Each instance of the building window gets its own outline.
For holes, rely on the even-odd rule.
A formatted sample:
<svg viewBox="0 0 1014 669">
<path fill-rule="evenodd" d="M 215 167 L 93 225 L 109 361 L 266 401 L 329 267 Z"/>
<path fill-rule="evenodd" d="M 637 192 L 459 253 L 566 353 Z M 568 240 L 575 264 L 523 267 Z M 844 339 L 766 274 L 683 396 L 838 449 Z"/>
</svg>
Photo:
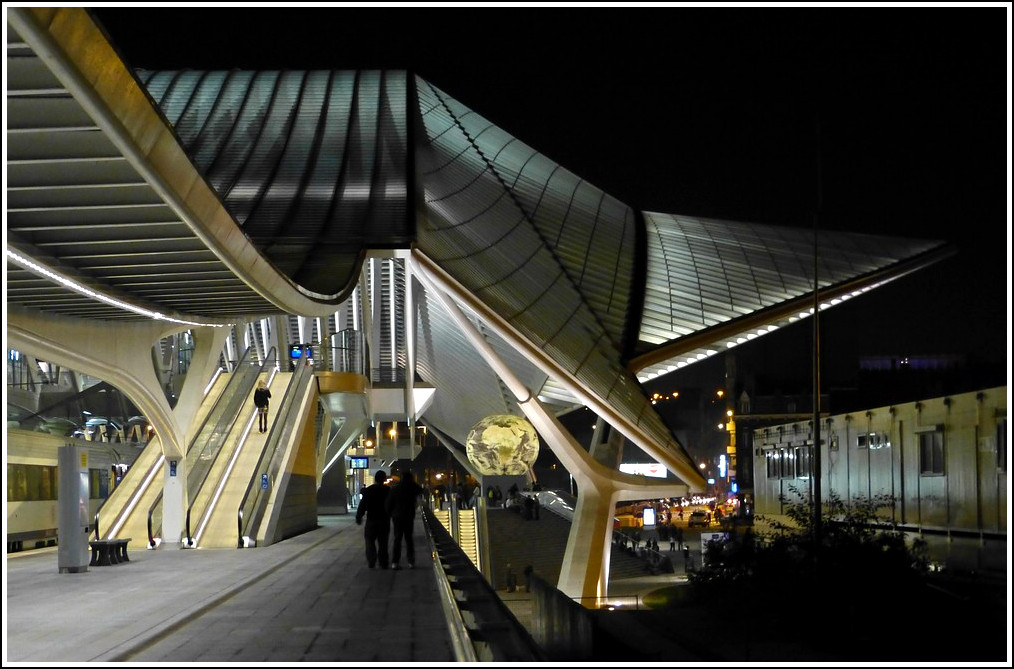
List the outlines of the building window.
<svg viewBox="0 0 1014 669">
<path fill-rule="evenodd" d="M 891 444 L 888 434 L 884 433 L 870 433 L 868 436 L 868 445 L 870 449 L 875 449 L 890 448 Z"/>
<path fill-rule="evenodd" d="M 58 484 L 56 467 L 52 466 L 8 463 L 7 468 L 8 481 L 7 490 L 7 501 L 43 501 L 56 500 Z"/>
<path fill-rule="evenodd" d="M 923 475 L 944 475 L 944 452 L 943 433 L 939 431 L 926 432 L 919 433 L 920 465 L 920 473 Z"/>
<path fill-rule="evenodd" d="M 868 433 L 857 435 L 857 448 L 874 450 L 891 447 L 890 437 L 887 433 L 870 432 Z"/>
<path fill-rule="evenodd" d="M 780 451 L 780 460 L 781 464 L 780 475 L 781 478 L 794 478 L 795 473 L 792 449 L 788 448 L 782 448 Z"/>
<path fill-rule="evenodd" d="M 808 479 L 811 473 L 811 450 L 810 446 L 805 445 L 794 449 L 795 470 L 795 478 Z"/>
<path fill-rule="evenodd" d="M 779 460 L 778 450 L 773 449 L 765 452 L 766 460 L 766 471 L 768 479 L 776 479 L 780 477 Z"/>
</svg>

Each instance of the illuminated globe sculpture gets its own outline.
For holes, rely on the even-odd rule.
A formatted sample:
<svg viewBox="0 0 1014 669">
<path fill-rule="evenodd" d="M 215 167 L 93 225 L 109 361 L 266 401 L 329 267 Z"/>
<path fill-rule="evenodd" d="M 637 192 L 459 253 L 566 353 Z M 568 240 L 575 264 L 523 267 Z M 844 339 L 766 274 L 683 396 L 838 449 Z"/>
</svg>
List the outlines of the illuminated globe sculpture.
<svg viewBox="0 0 1014 669">
<path fill-rule="evenodd" d="M 484 475 L 525 475 L 535 462 L 539 451 L 539 439 L 535 428 L 524 418 L 507 414 L 499 414 L 485 417 L 472 427 L 466 439 L 466 452 L 468 459 Z"/>
</svg>

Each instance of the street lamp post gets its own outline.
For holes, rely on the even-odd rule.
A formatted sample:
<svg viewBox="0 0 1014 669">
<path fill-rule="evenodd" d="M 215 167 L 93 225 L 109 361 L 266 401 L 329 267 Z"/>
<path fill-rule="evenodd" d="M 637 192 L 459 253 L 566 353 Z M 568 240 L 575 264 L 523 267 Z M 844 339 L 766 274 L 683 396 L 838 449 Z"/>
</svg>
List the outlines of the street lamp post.
<svg viewBox="0 0 1014 669">
<path fill-rule="evenodd" d="M 813 467 L 811 473 L 813 501 L 813 531 L 815 544 L 819 546 L 822 529 L 821 453 L 820 438 L 820 346 L 818 268 L 818 222 L 822 196 L 821 187 L 819 122 L 816 127 L 817 139 L 817 194 L 814 218 L 813 255 L 813 321 L 812 325 L 813 387 Z"/>
</svg>

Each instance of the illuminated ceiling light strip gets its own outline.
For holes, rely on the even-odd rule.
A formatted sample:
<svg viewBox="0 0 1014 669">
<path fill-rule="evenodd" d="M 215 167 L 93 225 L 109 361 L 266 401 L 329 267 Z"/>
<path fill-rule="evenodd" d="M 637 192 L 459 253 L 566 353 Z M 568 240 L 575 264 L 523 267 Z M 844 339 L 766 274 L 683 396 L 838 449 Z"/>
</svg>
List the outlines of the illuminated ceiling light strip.
<svg viewBox="0 0 1014 669">
<path fill-rule="evenodd" d="M 684 354 L 690 356 L 684 361 L 675 362 L 674 360 L 664 361 L 644 369 L 637 377 L 640 382 L 645 382 L 684 367 L 695 362 L 717 354 L 717 349 L 698 349 Z M 731 339 L 725 343 L 725 348 L 730 349 L 740 344 L 778 330 L 783 323 L 771 324 L 760 328 L 755 331 L 738 335 L 735 339 Z M 790 317 L 790 322 L 796 317 Z"/>
<path fill-rule="evenodd" d="M 102 302 L 111 306 L 138 314 L 152 319 L 194 326 L 231 327 L 232 323 L 212 323 L 184 320 L 175 318 L 115 299 L 90 289 L 35 262 L 7 247 L 6 253 L 8 258 L 17 264 L 33 272 L 58 283 L 72 291 L 89 298 Z"/>
</svg>

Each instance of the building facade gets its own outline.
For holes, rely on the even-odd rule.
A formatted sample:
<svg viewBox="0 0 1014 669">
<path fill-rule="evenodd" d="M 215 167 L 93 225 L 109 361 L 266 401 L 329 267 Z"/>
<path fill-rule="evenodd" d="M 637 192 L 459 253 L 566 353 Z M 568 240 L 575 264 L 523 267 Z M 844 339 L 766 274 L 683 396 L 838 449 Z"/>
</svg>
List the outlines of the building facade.
<svg viewBox="0 0 1014 669">
<path fill-rule="evenodd" d="M 942 541 L 969 540 L 981 548 L 996 542 L 1006 543 L 1008 517 L 1007 440 L 1007 386 L 828 416 L 820 427 L 821 498 L 827 501 L 832 494 L 845 501 L 888 495 L 894 503 L 882 516 L 908 531 Z M 784 513 L 785 503 L 794 500 L 793 488 L 809 496 L 814 472 L 812 419 L 753 430 L 753 459 L 756 514 L 774 516 Z M 981 551 L 974 551 L 976 563 L 971 565 L 966 556 L 961 567 L 982 565 Z"/>
</svg>

